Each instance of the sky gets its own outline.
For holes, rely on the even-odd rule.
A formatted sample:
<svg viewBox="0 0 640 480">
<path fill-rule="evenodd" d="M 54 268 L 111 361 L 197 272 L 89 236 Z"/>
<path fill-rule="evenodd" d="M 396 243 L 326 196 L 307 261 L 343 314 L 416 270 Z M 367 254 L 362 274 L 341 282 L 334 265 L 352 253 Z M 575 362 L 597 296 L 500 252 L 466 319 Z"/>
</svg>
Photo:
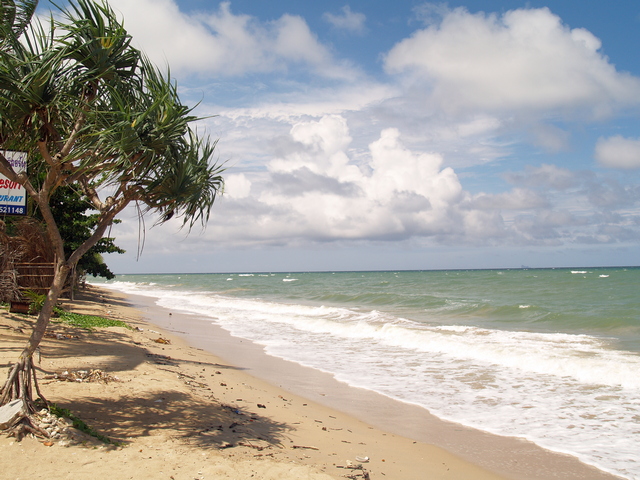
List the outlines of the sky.
<svg viewBox="0 0 640 480">
<path fill-rule="evenodd" d="M 612 2 L 589 0 L 525 1 L 476 0 L 429 3 L 412 0 L 302 1 L 109 0 L 138 46 L 159 66 L 169 66 L 184 103 L 197 106 L 198 132 L 218 140 L 216 160 L 225 164 L 226 189 L 216 203 L 206 229 L 181 230 L 179 220 L 154 228 L 152 217 L 141 226 L 133 210 L 124 212 L 110 233 L 127 253 L 105 258 L 115 273 L 152 273 L 448 269 L 640 265 L 640 32 L 640 2 L 623 0 Z"/>
</svg>

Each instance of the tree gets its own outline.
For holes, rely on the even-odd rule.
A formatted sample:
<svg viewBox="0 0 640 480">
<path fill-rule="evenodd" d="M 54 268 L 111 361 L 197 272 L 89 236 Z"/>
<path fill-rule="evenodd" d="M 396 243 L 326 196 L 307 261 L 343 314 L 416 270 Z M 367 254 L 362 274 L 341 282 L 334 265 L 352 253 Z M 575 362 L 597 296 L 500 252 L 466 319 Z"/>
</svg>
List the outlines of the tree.
<svg viewBox="0 0 640 480">
<path fill-rule="evenodd" d="M 3 0 L 0 3 L 0 20 L 2 28 L 0 32 L 0 40 L 8 36 L 12 36 L 18 38 L 22 35 L 29 25 L 38 5 L 38 0 L 21 0 L 17 1 L 11 0 Z"/>
<path fill-rule="evenodd" d="M 217 195 L 223 188 L 222 167 L 213 160 L 216 142 L 200 136 L 189 125 L 198 119 L 190 108 L 180 102 L 175 82 L 149 62 L 141 52 L 131 46 L 131 38 L 107 2 L 97 3 L 90 0 L 75 0 L 62 13 L 62 20 L 51 19 L 46 26 L 33 21 L 28 32 L 18 37 L 24 30 L 3 27 L 0 55 L 0 149 L 28 152 L 29 168 L 43 175 L 16 173 L 0 150 L 0 172 L 11 180 L 22 184 L 42 215 L 50 242 L 57 252 L 54 279 L 27 344 L 16 363 L 11 367 L 6 382 L 0 391 L 0 406 L 18 398 L 23 404 L 22 428 L 30 429 L 29 415 L 35 411 L 34 390 L 44 400 L 38 388 L 32 357 L 43 336 L 68 274 L 88 250 L 98 243 L 119 213 L 128 205 L 136 203 L 141 216 L 152 213 L 158 215 L 157 223 L 163 223 L 175 216 L 182 217 L 184 227 L 190 229 L 200 222 L 205 226 Z M 96 223 L 91 235 L 70 253 L 65 254 L 64 243 L 51 208 L 51 197 L 62 187 L 72 189 L 96 211 Z M 4 6 L 14 2 L 1 0 Z"/>
<path fill-rule="evenodd" d="M 65 186 L 57 189 L 50 201 L 52 212 L 64 243 L 65 254 L 67 257 L 91 236 L 99 215 L 91 212 L 87 213 L 92 207 L 77 191 L 70 187 Z M 116 245 L 112 237 L 103 237 L 83 256 L 79 259 L 76 270 L 78 276 L 86 274 L 112 279 L 116 276 L 107 266 L 102 257 L 102 253 L 125 253 L 125 251 Z M 76 283 L 77 278 L 71 280 Z M 114 223 L 119 222 L 115 218 Z"/>
</svg>

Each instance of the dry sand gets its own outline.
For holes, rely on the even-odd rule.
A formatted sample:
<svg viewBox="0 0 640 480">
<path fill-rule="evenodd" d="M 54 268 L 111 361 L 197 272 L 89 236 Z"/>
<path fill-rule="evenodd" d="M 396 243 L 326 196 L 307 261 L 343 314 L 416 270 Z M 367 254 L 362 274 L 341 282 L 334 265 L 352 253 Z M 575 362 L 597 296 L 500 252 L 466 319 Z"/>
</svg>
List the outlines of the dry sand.
<svg viewBox="0 0 640 480">
<path fill-rule="evenodd" d="M 108 445 L 76 432 L 71 438 L 48 442 L 28 437 L 20 442 L 0 434 L 0 478 L 5 479 L 246 479 L 369 479 L 376 480 L 541 478 L 614 479 L 569 457 L 546 453 L 525 443 L 434 423 L 430 435 L 439 437 L 446 449 L 393 433 L 394 415 L 418 415 L 412 407 L 400 408 L 395 404 L 372 423 L 383 425 L 379 429 L 356 418 L 359 411 L 380 409 L 380 400 L 332 384 L 309 377 L 303 397 L 292 393 L 295 375 L 305 375 L 303 370 L 288 370 L 284 362 L 271 364 L 252 350 L 231 349 L 263 365 L 262 372 L 269 382 L 256 378 L 240 358 L 231 363 L 198 348 L 198 337 L 190 337 L 190 344 L 174 332 L 162 329 L 143 318 L 161 313 L 135 309 L 120 294 L 90 287 L 89 292 L 65 308 L 80 313 L 92 313 L 126 321 L 134 330 L 112 327 L 92 332 L 53 323 L 41 347 L 40 371 L 41 389 L 49 401 L 68 409 L 100 433 L 122 445 Z M 0 378 L 4 380 L 9 364 L 16 359 L 30 332 L 31 318 L 4 312 L 0 312 Z M 74 382 L 45 378 L 64 372 L 97 370 L 118 378 L 114 381 Z M 491 445 L 484 461 L 469 461 L 462 458 L 468 449 L 470 458 L 483 453 L 483 445 Z M 220 348 L 233 345 L 224 335 L 220 335 Z M 169 322 L 189 321 L 174 315 Z M 356 394 L 358 402 L 343 400 Z M 368 456 L 366 463 L 356 460 Z"/>
</svg>

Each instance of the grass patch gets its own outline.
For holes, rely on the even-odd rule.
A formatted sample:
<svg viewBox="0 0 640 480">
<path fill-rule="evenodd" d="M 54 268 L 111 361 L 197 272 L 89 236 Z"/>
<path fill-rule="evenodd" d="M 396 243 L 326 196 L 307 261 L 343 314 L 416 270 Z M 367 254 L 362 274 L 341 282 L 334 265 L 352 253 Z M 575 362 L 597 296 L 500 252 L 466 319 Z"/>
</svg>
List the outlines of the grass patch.
<svg viewBox="0 0 640 480">
<path fill-rule="evenodd" d="M 132 329 L 129 325 L 124 322 L 119 320 L 115 320 L 93 315 L 87 315 L 63 311 L 58 311 L 58 317 L 51 320 L 57 323 L 63 323 L 92 331 L 98 328 L 115 327 L 122 327 Z"/>
<path fill-rule="evenodd" d="M 49 407 L 49 411 L 54 415 L 61 417 L 70 419 L 73 423 L 73 427 L 105 443 L 116 446 L 123 446 L 122 442 L 115 441 L 99 433 L 88 425 L 82 420 L 72 414 L 70 410 L 59 407 L 55 404 L 51 404 Z"/>
</svg>

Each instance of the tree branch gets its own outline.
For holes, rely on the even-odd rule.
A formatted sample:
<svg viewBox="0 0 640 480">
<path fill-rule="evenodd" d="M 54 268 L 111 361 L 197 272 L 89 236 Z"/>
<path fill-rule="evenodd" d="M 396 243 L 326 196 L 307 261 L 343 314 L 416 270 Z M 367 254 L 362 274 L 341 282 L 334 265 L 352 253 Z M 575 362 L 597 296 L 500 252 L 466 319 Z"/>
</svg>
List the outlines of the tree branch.
<svg viewBox="0 0 640 480">
<path fill-rule="evenodd" d="M 4 155 L 0 152 L 0 172 L 10 180 L 18 183 L 22 185 L 26 189 L 27 193 L 33 197 L 38 196 L 38 193 L 31 183 L 26 172 L 19 173 L 15 172 L 10 164 Z"/>
</svg>

